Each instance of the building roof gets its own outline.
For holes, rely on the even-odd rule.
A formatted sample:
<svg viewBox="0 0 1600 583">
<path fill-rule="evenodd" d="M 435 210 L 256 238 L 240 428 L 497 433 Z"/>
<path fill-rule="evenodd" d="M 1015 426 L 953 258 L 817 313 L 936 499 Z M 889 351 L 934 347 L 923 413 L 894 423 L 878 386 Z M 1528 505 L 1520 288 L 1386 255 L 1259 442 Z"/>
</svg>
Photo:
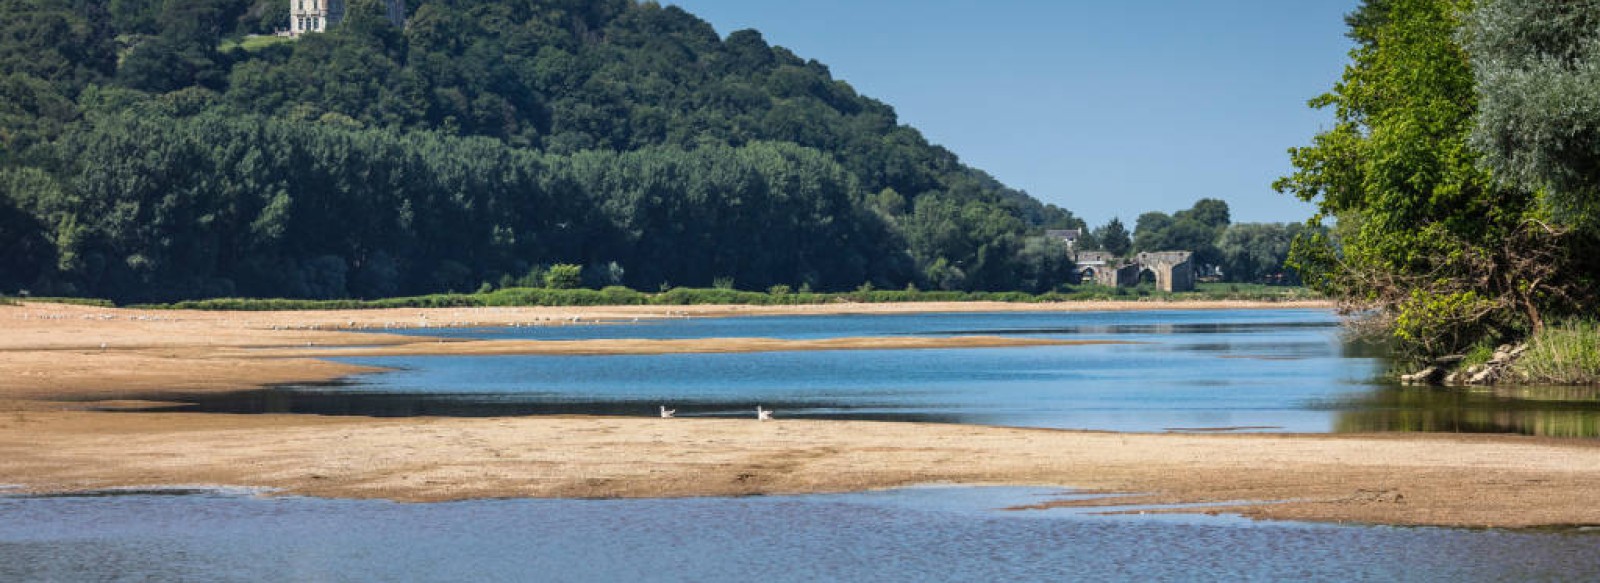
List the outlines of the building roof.
<svg viewBox="0 0 1600 583">
<path fill-rule="evenodd" d="M 1067 229 L 1065 230 L 1047 230 L 1045 233 L 1047 237 L 1064 239 L 1073 241 L 1078 240 L 1081 236 L 1081 229 Z"/>
</svg>

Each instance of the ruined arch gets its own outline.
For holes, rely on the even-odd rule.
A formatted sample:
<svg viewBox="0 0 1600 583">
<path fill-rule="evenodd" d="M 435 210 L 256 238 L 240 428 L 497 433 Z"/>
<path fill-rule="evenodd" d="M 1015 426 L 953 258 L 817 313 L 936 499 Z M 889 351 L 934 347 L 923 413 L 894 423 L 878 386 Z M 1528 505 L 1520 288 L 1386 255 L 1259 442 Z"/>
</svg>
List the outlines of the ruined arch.
<svg viewBox="0 0 1600 583">
<path fill-rule="evenodd" d="M 1139 253 L 1136 259 L 1142 270 L 1150 270 L 1154 275 L 1157 288 L 1166 292 L 1191 291 L 1195 289 L 1195 280 L 1194 267 L 1191 261 L 1193 253 L 1186 251 L 1161 251 Z"/>
</svg>

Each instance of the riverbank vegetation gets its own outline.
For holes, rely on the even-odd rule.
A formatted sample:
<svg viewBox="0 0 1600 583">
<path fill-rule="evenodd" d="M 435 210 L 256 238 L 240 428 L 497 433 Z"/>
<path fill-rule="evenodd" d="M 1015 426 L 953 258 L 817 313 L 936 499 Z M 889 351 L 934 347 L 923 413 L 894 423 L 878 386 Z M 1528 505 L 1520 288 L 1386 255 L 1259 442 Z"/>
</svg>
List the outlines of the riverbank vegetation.
<svg viewBox="0 0 1600 583">
<path fill-rule="evenodd" d="M 469 294 L 436 294 L 368 300 L 344 299 L 333 300 L 217 298 L 135 306 L 145 308 L 255 311 L 526 306 L 712 305 L 812 305 L 846 303 L 975 302 L 1040 303 L 1083 301 L 1153 301 L 1170 302 L 1227 300 L 1269 302 L 1314 300 L 1320 297 L 1307 288 L 1221 283 L 1199 285 L 1196 291 L 1171 293 L 1145 286 L 1130 288 L 1111 288 L 1087 285 L 1047 293 L 898 290 L 879 290 L 864 286 L 854 291 L 825 293 L 789 290 L 779 285 L 765 293 L 722 288 L 676 288 L 651 294 L 616 285 L 600 289 L 504 288 Z"/>
<path fill-rule="evenodd" d="M 1600 384 L 1600 323 L 1589 321 L 1573 321 L 1547 326 L 1529 340 L 1529 350 L 1516 362 L 1516 370 L 1527 382 L 1548 383 Z"/>
<path fill-rule="evenodd" d="M 1310 105 L 1334 110 L 1338 124 L 1290 153 L 1297 171 L 1277 182 L 1276 188 L 1317 204 L 1319 212 L 1310 222 L 1337 221 L 1331 235 L 1306 238 L 1295 246 L 1292 262 L 1311 285 L 1343 302 L 1350 311 L 1367 314 L 1367 328 L 1392 337 L 1404 356 L 1418 361 L 1467 352 L 1471 347 L 1558 337 L 1546 345 L 1576 346 L 1567 339 L 1594 333 L 1593 326 L 1562 323 L 1594 314 L 1600 307 L 1600 164 L 1600 79 L 1592 72 L 1600 60 L 1600 4 L 1520 0 L 1368 0 L 1347 18 L 1356 45 L 1341 82 Z M 1591 382 L 1594 378 L 1561 374 L 1541 378 L 1554 382 Z"/>
<path fill-rule="evenodd" d="M 1079 243 L 1079 249 L 1108 252 L 1118 257 L 1128 257 L 1137 253 L 1177 250 L 1191 251 L 1193 264 L 1198 275 L 1236 283 L 1301 285 L 1298 273 L 1286 266 L 1294 240 L 1315 234 L 1326 236 L 1328 230 L 1319 224 L 1311 225 L 1296 223 L 1232 223 L 1229 205 L 1223 200 L 1202 197 L 1191 208 L 1170 213 L 1151 211 L 1139 215 L 1132 233 L 1117 217 L 1085 233 Z"/>
</svg>

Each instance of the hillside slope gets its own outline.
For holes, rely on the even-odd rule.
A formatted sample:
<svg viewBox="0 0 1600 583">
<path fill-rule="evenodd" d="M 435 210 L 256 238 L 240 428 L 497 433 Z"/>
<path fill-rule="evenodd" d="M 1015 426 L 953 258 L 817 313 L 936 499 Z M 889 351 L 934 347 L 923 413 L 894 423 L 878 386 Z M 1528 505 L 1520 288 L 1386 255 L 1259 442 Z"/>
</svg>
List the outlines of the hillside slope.
<svg viewBox="0 0 1600 583">
<path fill-rule="evenodd" d="M 413 0 L 404 30 L 386 25 L 378 0 L 351 0 L 347 20 L 334 31 L 282 43 L 236 42 L 246 33 L 270 30 L 287 16 L 286 0 L 0 0 L 0 249 L 0 289 L 152 301 L 215 296 L 358 297 L 464 289 L 519 278 L 552 263 L 582 263 L 591 285 L 705 286 L 720 278 L 754 290 L 778 283 L 832 290 L 857 286 L 1042 290 L 1064 282 L 1069 266 L 1058 248 L 1039 236 L 1044 228 L 1082 228 L 1070 213 L 1008 188 L 899 122 L 892 107 L 859 94 L 816 61 L 807 61 L 747 30 L 721 37 L 706 23 L 676 7 L 622 0 Z"/>
</svg>

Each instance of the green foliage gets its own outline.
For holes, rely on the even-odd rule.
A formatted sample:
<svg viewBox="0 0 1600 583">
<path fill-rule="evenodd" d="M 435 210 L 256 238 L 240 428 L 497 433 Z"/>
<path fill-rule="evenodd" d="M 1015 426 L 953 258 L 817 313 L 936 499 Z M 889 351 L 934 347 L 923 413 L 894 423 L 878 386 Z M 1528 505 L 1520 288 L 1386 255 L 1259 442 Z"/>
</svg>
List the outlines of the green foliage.
<svg viewBox="0 0 1600 583">
<path fill-rule="evenodd" d="M 1402 354 L 1419 357 L 1462 351 L 1484 336 L 1512 336 L 1540 326 L 1545 315 L 1570 310 L 1575 306 L 1564 274 L 1571 273 L 1559 234 L 1542 224 L 1537 203 L 1529 191 L 1496 184 L 1468 142 L 1478 108 L 1471 62 L 1459 41 L 1462 22 L 1472 4 L 1466 0 L 1370 0 L 1351 16 L 1351 36 L 1358 44 L 1343 77 L 1332 92 L 1312 100 L 1313 107 L 1334 107 L 1337 123 L 1307 146 L 1290 150 L 1296 172 L 1276 182 L 1276 189 L 1318 204 L 1319 213 L 1310 224 L 1337 218 L 1336 237 L 1313 235 L 1295 244 L 1291 261 L 1312 284 L 1353 306 L 1378 313 L 1375 325 L 1399 338 Z"/>
<path fill-rule="evenodd" d="M 1134 244 L 1131 236 L 1120 219 L 1114 217 L 1104 225 L 1094 230 L 1094 237 L 1099 249 L 1113 254 L 1118 257 L 1127 257 L 1133 249 Z"/>
<path fill-rule="evenodd" d="M 1479 365 L 1484 365 L 1491 361 L 1495 352 L 1496 342 L 1490 338 L 1481 338 L 1464 352 L 1462 360 L 1454 365 L 1454 369 L 1464 371 Z"/>
<path fill-rule="evenodd" d="M 114 71 L 116 64 L 115 44 L 109 27 L 99 26 L 85 15 L 92 11 L 77 9 L 81 3 L 56 0 L 0 0 L 0 55 L 0 75 L 24 75 L 54 84 L 70 95 L 89 83 L 103 80 Z"/>
<path fill-rule="evenodd" d="M 237 49 L 252 52 L 258 52 L 270 47 L 294 42 L 292 38 L 267 34 L 258 34 L 235 39 L 224 40 L 218 47 L 218 52 L 225 53 Z"/>
<path fill-rule="evenodd" d="M 1547 326 L 1529 340 L 1529 350 L 1516 361 L 1515 370 L 1531 382 L 1567 385 L 1600 384 L 1600 324 L 1592 320 L 1574 320 Z"/>
<path fill-rule="evenodd" d="M 1201 284 L 1195 292 L 1171 293 L 1148 291 L 1137 297 L 1131 296 L 1125 289 L 1084 286 L 1040 294 L 1017 292 L 978 292 L 861 289 L 852 292 L 816 293 L 804 290 L 792 293 L 768 293 L 712 288 L 675 288 L 655 294 L 647 294 L 616 285 L 602 289 L 507 288 L 473 294 L 439 294 L 366 300 L 339 299 L 334 300 L 218 298 L 136 306 L 140 308 L 246 311 L 531 306 L 668 305 L 761 305 L 828 304 L 842 301 L 882 303 L 935 302 L 985 302 L 1042 303 L 1099 300 L 1152 301 L 1220 300 L 1287 301 L 1314 299 L 1318 297 L 1307 289 L 1277 286 Z M 79 300 L 105 306 L 112 305 L 102 300 Z"/>
<path fill-rule="evenodd" d="M 1470 141 L 1483 155 L 1483 162 L 1504 185 L 1538 194 L 1554 219 L 1589 236 L 1600 235 L 1600 4 L 1592 1 L 1555 2 L 1548 0 L 1483 0 L 1471 14 L 1462 37 L 1472 57 L 1480 106 Z"/>
<path fill-rule="evenodd" d="M 1083 228 L 1081 219 L 1006 187 L 900 123 L 892 107 L 859 95 L 822 65 L 768 44 L 755 30 L 719 38 L 709 25 L 675 6 L 614 0 L 593 2 L 461 0 L 418 4 L 403 31 L 384 24 L 375 1 L 350 2 L 343 26 L 292 41 L 256 35 L 285 24 L 287 4 L 281 0 L 105 1 L 0 0 L 0 172 L 33 171 L 0 201 L 0 241 L 32 241 L 5 257 L 0 284 L 142 301 L 239 295 L 345 298 L 471 289 L 484 280 L 543 285 L 522 274 L 553 263 L 585 264 L 586 285 L 651 285 L 668 280 L 701 287 L 724 275 L 756 289 L 782 282 L 838 291 L 868 280 L 878 287 L 918 286 L 950 290 L 1051 289 L 1071 273 L 1029 239 L 1046 228 Z"/>
<path fill-rule="evenodd" d="M 1215 245 L 1221 257 L 1221 267 L 1226 280 L 1236 282 L 1249 282 L 1297 285 L 1301 283 L 1298 273 L 1286 266 L 1293 242 L 1300 236 L 1325 235 L 1326 229 L 1319 227 L 1307 227 L 1301 224 L 1263 223 L 1242 223 L 1230 225 Z"/>
<path fill-rule="evenodd" d="M 544 278 L 546 287 L 550 289 L 574 289 L 581 286 L 583 266 L 571 264 L 558 264 L 550 267 Z"/>
<path fill-rule="evenodd" d="M 19 299 L 22 301 L 37 303 L 48 303 L 109 308 L 116 307 L 115 303 L 108 300 L 94 298 L 34 296 L 26 296 Z"/>
<path fill-rule="evenodd" d="M 1160 212 L 1146 212 L 1137 219 L 1133 240 L 1133 250 L 1140 252 L 1169 251 L 1190 251 L 1194 254 L 1192 260 L 1198 270 L 1203 273 L 1210 273 L 1223 264 L 1223 257 L 1216 244 L 1230 224 L 1230 212 L 1226 202 L 1217 199 L 1201 198 L 1189 209 L 1180 211 L 1170 216 Z"/>
</svg>

